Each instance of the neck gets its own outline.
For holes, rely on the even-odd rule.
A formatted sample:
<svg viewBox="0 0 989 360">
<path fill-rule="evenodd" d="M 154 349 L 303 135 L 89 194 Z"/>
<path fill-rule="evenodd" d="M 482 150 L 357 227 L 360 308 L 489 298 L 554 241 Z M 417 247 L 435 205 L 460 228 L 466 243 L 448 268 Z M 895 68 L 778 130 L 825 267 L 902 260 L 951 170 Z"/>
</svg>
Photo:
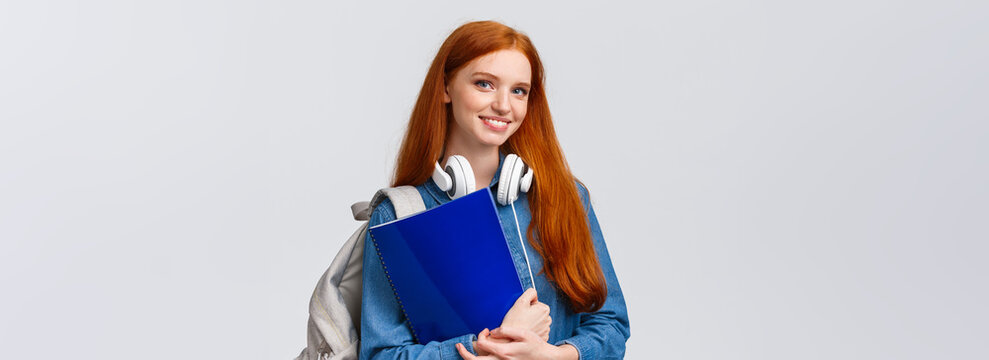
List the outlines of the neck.
<svg viewBox="0 0 989 360">
<path fill-rule="evenodd" d="M 448 138 L 443 158 L 444 160 L 452 155 L 460 155 L 465 157 L 468 161 L 473 169 L 476 185 L 475 189 L 482 189 L 487 187 L 491 182 L 498 167 L 500 158 L 498 147 L 482 145 L 468 146 L 455 141 L 450 141 L 454 138 Z"/>
</svg>

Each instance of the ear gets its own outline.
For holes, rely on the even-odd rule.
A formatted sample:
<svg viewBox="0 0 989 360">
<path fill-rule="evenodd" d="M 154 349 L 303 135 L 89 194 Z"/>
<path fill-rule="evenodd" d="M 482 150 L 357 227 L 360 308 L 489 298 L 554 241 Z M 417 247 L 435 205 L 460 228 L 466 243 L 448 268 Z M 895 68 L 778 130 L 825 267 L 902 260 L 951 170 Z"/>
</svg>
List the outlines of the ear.
<svg viewBox="0 0 989 360">
<path fill-rule="evenodd" d="M 444 103 L 450 103 L 451 101 L 451 99 L 449 95 L 449 87 L 447 84 L 444 89 Z"/>
</svg>

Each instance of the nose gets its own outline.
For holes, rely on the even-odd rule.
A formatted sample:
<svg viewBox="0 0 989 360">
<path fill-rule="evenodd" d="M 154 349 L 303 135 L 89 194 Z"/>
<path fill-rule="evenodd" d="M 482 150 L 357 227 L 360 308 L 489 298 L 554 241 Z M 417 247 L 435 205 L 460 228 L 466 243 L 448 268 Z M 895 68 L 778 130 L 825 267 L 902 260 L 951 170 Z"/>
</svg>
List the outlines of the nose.
<svg viewBox="0 0 989 360">
<path fill-rule="evenodd" d="M 498 115 L 502 115 L 506 114 L 510 111 L 509 96 L 508 91 L 504 90 L 499 90 L 495 96 L 495 98 L 492 104 L 492 109 L 496 111 Z"/>
</svg>

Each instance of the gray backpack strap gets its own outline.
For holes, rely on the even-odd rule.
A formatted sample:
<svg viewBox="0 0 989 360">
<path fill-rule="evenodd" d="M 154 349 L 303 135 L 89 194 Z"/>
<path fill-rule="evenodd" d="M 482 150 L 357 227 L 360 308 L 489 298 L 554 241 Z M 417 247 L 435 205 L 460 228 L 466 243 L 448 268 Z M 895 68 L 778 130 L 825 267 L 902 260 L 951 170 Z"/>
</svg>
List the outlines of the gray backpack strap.
<svg viewBox="0 0 989 360">
<path fill-rule="evenodd" d="M 385 188 L 378 191 L 374 196 L 370 202 L 365 201 L 354 203 L 351 207 L 352 212 L 355 220 L 362 221 L 370 220 L 371 211 L 386 198 L 390 199 L 395 209 L 397 219 L 420 212 L 426 209 L 420 193 L 415 187 L 406 185 L 393 188 Z"/>
<path fill-rule="evenodd" d="M 395 210 L 396 218 L 402 218 L 425 210 L 425 206 L 420 193 L 414 186 L 401 186 L 394 188 L 387 188 L 379 190 L 372 199 L 369 204 L 369 209 L 373 209 L 383 201 L 387 197 L 391 202 Z"/>
<path fill-rule="evenodd" d="M 354 219 L 358 221 L 366 221 L 370 219 L 370 213 L 372 209 L 370 206 L 370 202 L 366 201 L 361 201 L 351 205 L 351 209 L 353 214 Z"/>
</svg>

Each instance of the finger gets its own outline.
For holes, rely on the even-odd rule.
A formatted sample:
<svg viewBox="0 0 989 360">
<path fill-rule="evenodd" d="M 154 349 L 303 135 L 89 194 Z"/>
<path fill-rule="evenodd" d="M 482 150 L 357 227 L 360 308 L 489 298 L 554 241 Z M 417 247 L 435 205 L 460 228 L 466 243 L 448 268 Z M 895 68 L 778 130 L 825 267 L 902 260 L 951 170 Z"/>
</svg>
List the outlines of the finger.
<svg viewBox="0 0 989 360">
<path fill-rule="evenodd" d="M 518 328 L 510 327 L 499 327 L 491 332 L 492 336 L 503 338 L 508 338 L 514 341 L 522 341 L 526 339 L 527 335 L 533 333 L 530 331 L 526 331 Z"/>
<path fill-rule="evenodd" d="M 525 290 L 522 295 L 518 298 L 516 303 L 525 304 L 532 304 L 538 300 L 536 292 L 534 288 L 530 288 Z"/>
<path fill-rule="evenodd" d="M 505 343 L 510 342 L 513 340 L 511 338 L 494 336 L 496 335 L 492 334 L 491 334 L 485 338 L 489 340 L 489 341 L 497 343 Z"/>
<path fill-rule="evenodd" d="M 469 352 L 462 343 L 457 343 L 456 346 L 458 352 L 463 359 L 468 360 L 472 360 L 476 359 L 476 356 Z"/>
<path fill-rule="evenodd" d="M 543 303 L 536 301 L 538 302 L 533 303 L 533 305 L 539 308 L 539 310 L 548 316 L 551 312 L 550 308 L 547 304 Z"/>
<path fill-rule="evenodd" d="M 481 351 L 488 354 L 501 358 L 507 357 L 510 351 L 513 350 L 513 343 L 509 342 L 501 343 L 494 342 L 487 338 L 481 339 L 479 338 L 475 346 L 475 351 Z"/>
<path fill-rule="evenodd" d="M 482 339 L 482 338 L 489 342 L 496 343 L 507 343 L 512 341 L 512 339 L 508 338 L 494 336 L 487 328 L 478 334 L 478 340 Z"/>
</svg>

